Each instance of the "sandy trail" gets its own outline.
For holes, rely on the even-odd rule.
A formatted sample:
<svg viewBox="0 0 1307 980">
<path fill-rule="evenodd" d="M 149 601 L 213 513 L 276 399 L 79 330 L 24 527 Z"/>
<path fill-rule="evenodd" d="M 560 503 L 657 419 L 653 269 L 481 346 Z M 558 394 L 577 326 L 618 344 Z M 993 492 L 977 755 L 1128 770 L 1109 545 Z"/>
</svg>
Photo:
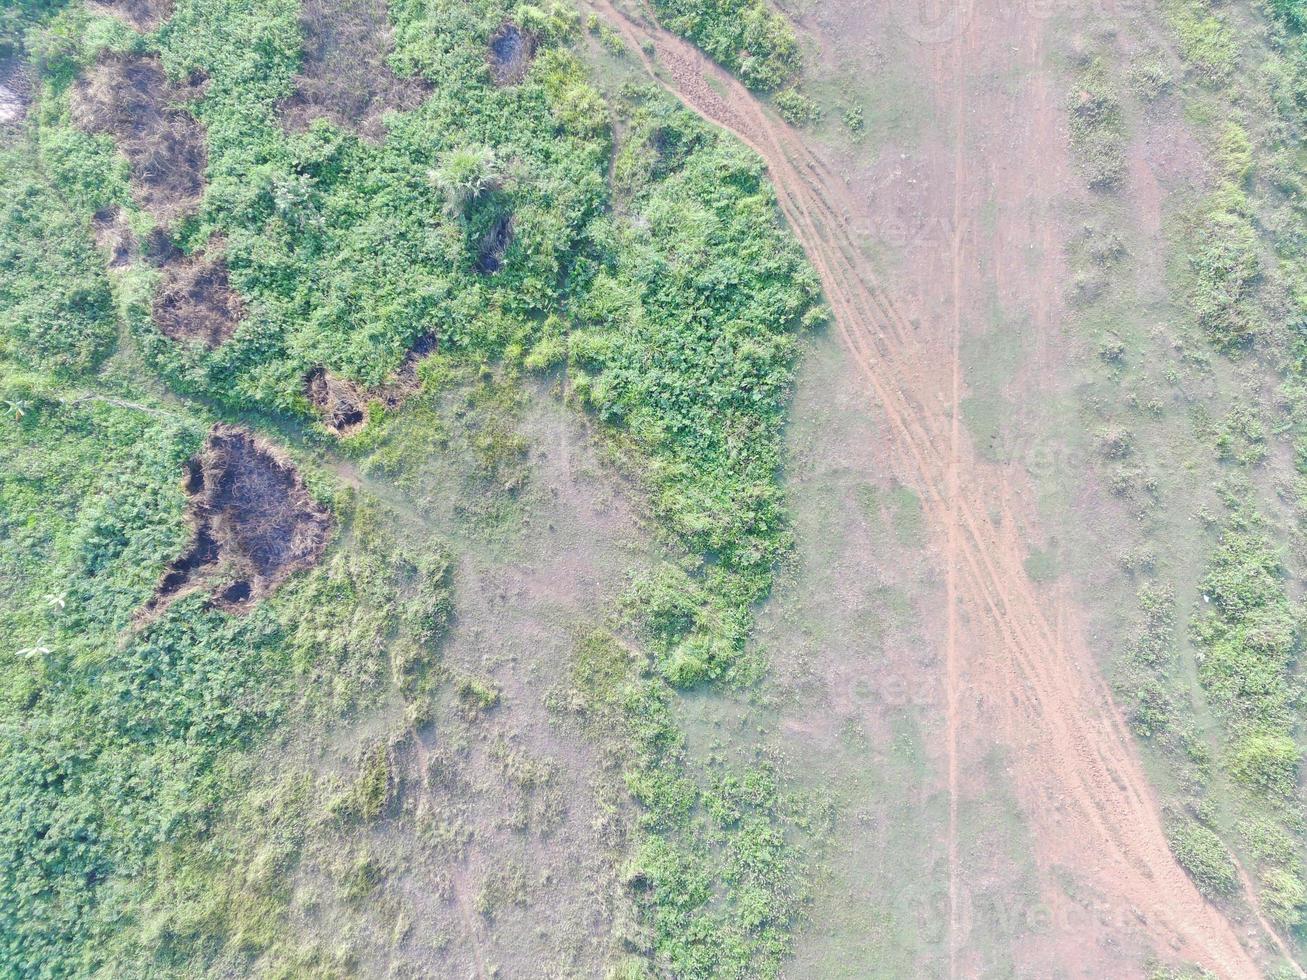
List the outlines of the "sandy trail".
<svg viewBox="0 0 1307 980">
<path fill-rule="evenodd" d="M 821 278 L 839 338 L 876 395 L 893 437 L 892 452 L 902 478 L 920 491 L 925 513 L 948 567 L 946 698 L 950 790 L 950 965 L 953 975 L 967 975 L 957 836 L 958 741 L 964 734 L 1009 746 L 1016 785 L 1037 842 L 1039 864 L 1048 878 L 1053 869 L 1070 869 L 1103 899 L 1092 929 L 1055 904 L 1051 926 L 1061 956 L 1076 957 L 1064 966 L 1087 966 L 1104 935 L 1142 930 L 1160 954 L 1198 962 L 1225 977 L 1260 976 L 1256 961 L 1224 916 L 1201 896 L 1170 854 L 1154 800 L 1123 722 L 1095 668 L 1076 610 L 1060 592 L 1036 588 L 1023 567 L 1027 549 L 1020 528 L 1031 524 L 1009 470 L 978 458 L 958 424 L 962 387 L 959 360 L 964 264 L 975 245 L 975 216 L 980 204 L 964 185 L 964 79 L 970 52 L 985 41 L 968 30 L 936 52 L 937 70 L 954 84 L 953 223 L 946 249 L 944 350 L 930 342 L 877 281 L 849 226 L 861 207 L 844 182 L 785 125 L 772 118 L 746 90 L 687 43 L 600 0 L 591 5 L 620 32 L 663 84 L 700 116 L 730 130 L 762 156 L 771 174 L 782 210 Z M 1031 125 L 1052 128 L 1047 92 L 1041 109 L 1032 114 Z M 1028 45 L 1037 53 L 1041 23 L 1032 17 Z"/>
</svg>

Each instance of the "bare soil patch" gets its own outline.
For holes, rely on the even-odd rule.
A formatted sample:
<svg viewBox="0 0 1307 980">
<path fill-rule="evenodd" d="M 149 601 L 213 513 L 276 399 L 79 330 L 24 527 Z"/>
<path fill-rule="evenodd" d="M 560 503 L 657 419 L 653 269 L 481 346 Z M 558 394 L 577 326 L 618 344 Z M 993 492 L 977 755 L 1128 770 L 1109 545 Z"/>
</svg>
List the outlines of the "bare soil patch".
<svg viewBox="0 0 1307 980">
<path fill-rule="evenodd" d="M 376 142 L 386 135 L 380 118 L 387 110 L 411 111 L 424 101 L 431 88 L 422 78 L 399 78 L 391 69 L 386 59 L 394 44 L 385 0 L 303 0 L 300 21 L 303 38 L 301 72 L 296 76 L 294 93 L 282 106 L 282 121 L 289 131 L 303 131 L 316 119 L 323 118 Z"/>
<path fill-rule="evenodd" d="M 204 80 L 198 78 L 176 86 L 167 77 L 157 56 L 108 54 L 102 57 L 74 86 L 72 104 L 74 120 L 88 132 L 110 134 L 130 162 L 133 195 L 138 204 L 162 223 L 169 224 L 195 209 L 203 193 L 207 153 L 204 129 L 183 104 L 201 92 Z"/>
<path fill-rule="evenodd" d="M 488 57 L 493 83 L 501 87 L 519 83 L 525 77 L 535 53 L 537 42 L 535 37 L 511 22 L 505 22 L 491 38 L 488 49 Z"/>
<path fill-rule="evenodd" d="M 162 264 L 163 278 L 154 300 L 153 319 L 160 332 L 174 340 L 199 341 L 212 350 L 230 338 L 244 313 L 243 303 L 230 287 L 227 266 L 222 256 L 213 254 L 220 242 L 208 251 L 188 257 L 168 255 Z"/>
<path fill-rule="evenodd" d="M 366 406 L 371 402 L 379 401 L 389 408 L 396 408 L 420 387 L 417 370 L 420 361 L 437 349 L 437 337 L 427 334 L 418 338 L 408 350 L 401 364 L 388 382 L 377 388 L 369 390 L 352 381 L 334 376 L 322 366 L 315 367 L 305 378 L 305 395 L 320 415 L 328 429 L 338 436 L 347 436 L 361 428 L 367 420 Z"/>
<path fill-rule="evenodd" d="M 139 31 L 148 32 L 155 30 L 171 17 L 173 10 L 173 0 L 96 0 L 90 4 L 91 9 L 108 13 L 118 17 Z"/>
<path fill-rule="evenodd" d="M 272 592 L 290 575 L 317 562 L 327 542 L 332 524 L 329 513 L 311 498 L 297 470 L 280 452 L 245 429 L 218 423 L 211 431 L 203 451 L 186 463 L 183 484 L 188 497 L 188 517 L 195 531 L 187 551 L 169 565 L 144 613 L 152 615 L 183 595 L 211 586 L 214 606 L 241 612 Z"/>
<path fill-rule="evenodd" d="M 25 117 L 32 101 L 33 88 L 29 72 L 23 60 L 14 52 L 0 59 L 0 129 L 20 123 Z"/>
</svg>

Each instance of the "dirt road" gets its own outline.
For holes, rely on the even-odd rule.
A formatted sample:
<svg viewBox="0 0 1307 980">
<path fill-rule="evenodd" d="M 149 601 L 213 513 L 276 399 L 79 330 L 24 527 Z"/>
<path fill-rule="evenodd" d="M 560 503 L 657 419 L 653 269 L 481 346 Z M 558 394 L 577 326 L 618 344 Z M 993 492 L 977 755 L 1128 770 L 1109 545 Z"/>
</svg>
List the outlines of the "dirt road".
<svg viewBox="0 0 1307 980">
<path fill-rule="evenodd" d="M 1049 223 L 997 224 L 982 243 L 979 216 L 987 199 L 1035 183 L 1050 189 L 1062 175 L 1056 103 L 1039 69 L 1044 24 L 1038 16 L 1009 18 L 997 32 L 981 18 L 959 25 L 954 37 L 930 47 L 931 88 L 952 99 L 949 152 L 932 157 L 934 186 L 951 184 L 947 212 L 932 223 L 947 230 L 926 249 L 920 276 L 938 292 L 930 302 L 906 303 L 879 284 L 852 228 L 864 220 L 866 203 L 790 128 L 772 117 L 746 90 L 687 43 L 602 1 L 592 5 L 625 38 L 659 80 L 699 115 L 730 130 L 764 157 L 782 210 L 817 271 L 834 315 L 834 328 L 877 400 L 892 432 L 896 476 L 918 491 L 947 575 L 946 690 L 948 779 L 951 791 L 949 857 L 950 973 L 968 976 L 966 901 L 957 834 L 957 799 L 965 791 L 958 746 L 975 739 L 1004 744 L 1012 760 L 1012 776 L 1035 837 L 1051 917 L 1045 962 L 1092 975 L 1101 949 L 1125 933 L 1143 933 L 1161 957 L 1193 960 L 1227 977 L 1259 976 L 1256 960 L 1224 916 L 1201 896 L 1170 854 L 1154 800 L 1129 735 L 1087 648 L 1077 610 L 1059 590 L 1035 586 L 1025 568 L 1029 540 L 1039 540 L 1021 473 L 979 457 L 959 422 L 965 389 L 960 362 L 961 333 L 972 305 L 975 269 L 985 262 L 986 276 L 1024 292 L 1036 323 L 1050 321 L 1057 309 L 1056 263 L 1018 264 L 1022 248 L 1038 248 L 1049 257 L 1058 252 Z M 1050 152 L 1026 169 L 970 174 L 968 119 L 975 111 L 964 83 L 992 65 L 998 52 L 1036 77 L 1021 89 L 1022 112 L 1012 120 L 1030 145 Z M 1098 897 L 1092 904 L 1068 899 L 1055 880 L 1068 872 Z"/>
</svg>

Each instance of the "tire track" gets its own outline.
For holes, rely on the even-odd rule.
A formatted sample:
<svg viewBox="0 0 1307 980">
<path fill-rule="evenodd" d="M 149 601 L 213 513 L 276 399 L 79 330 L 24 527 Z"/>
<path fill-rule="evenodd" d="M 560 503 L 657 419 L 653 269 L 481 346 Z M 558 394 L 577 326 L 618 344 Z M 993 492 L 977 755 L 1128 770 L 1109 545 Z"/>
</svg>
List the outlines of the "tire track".
<svg viewBox="0 0 1307 980">
<path fill-rule="evenodd" d="M 1003 727 L 1018 756 L 1018 781 L 1041 843 L 1041 864 L 1073 867 L 1090 878 L 1120 912 L 1137 909 L 1153 939 L 1230 976 L 1257 976 L 1256 964 L 1224 917 L 1201 897 L 1170 854 L 1152 796 L 1103 681 L 1096 674 L 1071 607 L 1062 596 L 1039 596 L 1026 573 L 1004 473 L 974 457 L 960 435 L 960 273 L 970 226 L 960 185 L 955 183 L 950 384 L 946 399 L 907 318 L 870 274 L 846 223 L 857 208 L 840 180 L 785 126 L 774 121 L 742 87 L 682 40 L 619 12 L 606 0 L 591 5 L 622 33 L 651 73 L 700 116 L 730 130 L 762 156 L 771 173 L 780 206 L 822 280 L 840 338 L 881 403 L 895 438 L 895 449 L 922 492 L 925 515 L 944 542 L 950 585 L 947 670 L 950 806 L 950 968 L 956 974 L 959 924 L 956 743 L 960 722 L 957 606 L 967 607 L 994 653 L 980 674 L 990 701 L 1004 709 Z M 954 66 L 957 173 L 962 163 L 962 68 Z M 641 45 L 652 44 L 656 65 Z M 944 410 L 929 405 L 932 392 Z"/>
</svg>

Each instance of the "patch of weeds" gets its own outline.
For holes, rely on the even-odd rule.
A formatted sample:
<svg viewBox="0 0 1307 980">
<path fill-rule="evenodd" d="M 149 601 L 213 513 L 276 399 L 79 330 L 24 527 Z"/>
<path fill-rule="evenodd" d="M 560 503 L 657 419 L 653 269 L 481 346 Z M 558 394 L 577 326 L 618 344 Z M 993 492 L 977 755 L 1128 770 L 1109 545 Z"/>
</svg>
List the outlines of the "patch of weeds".
<svg viewBox="0 0 1307 980">
<path fill-rule="evenodd" d="M 1072 150 L 1078 167 L 1090 188 L 1097 190 L 1110 190 L 1120 186 L 1125 174 L 1125 123 L 1119 96 L 1114 83 L 1102 62 L 1096 59 L 1080 71 L 1070 100 L 1069 111 Z"/>
<path fill-rule="evenodd" d="M 530 890 L 525 869 L 518 863 L 506 868 L 493 870 L 484 879 L 474 901 L 474 907 L 480 915 L 493 920 L 500 912 L 515 906 L 523 908 L 529 904 Z"/>
<path fill-rule="evenodd" d="M 1233 74 L 1238 62 L 1238 46 L 1234 36 L 1222 18 L 1210 12 L 1207 4 L 1201 0 L 1178 0 L 1167 6 L 1166 10 L 1180 41 L 1180 53 L 1183 60 L 1196 71 L 1201 81 L 1214 86 L 1227 82 Z"/>
<path fill-rule="evenodd" d="M 1201 891 L 1210 898 L 1232 896 L 1238 889 L 1237 872 L 1229 853 L 1217 835 L 1203 824 L 1186 817 L 1178 817 L 1167 822 L 1166 835 L 1173 854 Z"/>
<path fill-rule="evenodd" d="M 1266 428 L 1259 414 L 1250 407 L 1240 406 L 1231 410 L 1220 424 L 1216 439 L 1216 448 L 1218 456 L 1222 461 L 1233 462 L 1243 466 L 1251 466 L 1261 463 L 1268 453 Z"/>
<path fill-rule="evenodd" d="M 376 858 L 365 853 L 353 861 L 347 868 L 341 877 L 339 883 L 342 897 L 345 901 L 353 903 L 361 902 L 372 897 L 385 879 L 384 868 Z"/>
<path fill-rule="evenodd" d="M 799 72 L 801 65 L 799 47 L 792 27 L 782 15 L 772 10 L 766 0 L 654 0 L 653 6 L 661 22 L 668 29 L 692 41 L 716 61 L 732 71 L 749 88 L 760 91 L 770 91 L 787 83 Z"/>
<path fill-rule="evenodd" d="M 1257 303 L 1257 290 L 1262 274 L 1260 250 L 1247 196 L 1232 184 L 1209 197 L 1191 221 L 1185 247 L 1188 269 L 1187 290 L 1196 321 L 1217 348 L 1229 350 L 1245 345 L 1262 329 L 1262 315 Z"/>
<path fill-rule="evenodd" d="M 618 747 L 627 785 L 641 808 L 640 823 L 658 832 L 646 835 L 622 875 L 628 890 L 653 923 L 655 947 L 674 975 L 694 978 L 775 973 L 788 943 L 786 936 L 806 900 L 798 841 L 819 831 L 827 818 L 812 801 L 783 794 L 778 771 L 767 761 L 736 769 L 716 765 L 701 773 L 686 758 L 684 737 L 674 725 L 669 687 L 613 635 L 599 631 L 579 639 L 573 667 L 575 686 L 566 698 L 609 746 Z"/>
<path fill-rule="evenodd" d="M 460 679 L 454 688 L 460 713 L 467 719 L 472 720 L 494 709 L 500 702 L 501 690 L 491 682 L 467 676 Z"/>
<path fill-rule="evenodd" d="M 1127 72 L 1127 76 L 1131 89 L 1140 100 L 1147 102 L 1154 102 L 1160 99 L 1170 91 L 1174 83 L 1174 77 L 1165 59 L 1159 55 L 1153 55 L 1136 59 Z"/>
<path fill-rule="evenodd" d="M 864 107 L 858 103 L 846 108 L 841 115 L 841 120 L 848 131 L 856 137 L 864 133 L 866 125 Z"/>
<path fill-rule="evenodd" d="M 796 87 L 789 87 L 777 93 L 774 97 L 774 103 L 778 112 L 785 121 L 795 126 L 803 126 L 819 121 L 821 114 L 820 106 L 811 98 Z"/>
</svg>

